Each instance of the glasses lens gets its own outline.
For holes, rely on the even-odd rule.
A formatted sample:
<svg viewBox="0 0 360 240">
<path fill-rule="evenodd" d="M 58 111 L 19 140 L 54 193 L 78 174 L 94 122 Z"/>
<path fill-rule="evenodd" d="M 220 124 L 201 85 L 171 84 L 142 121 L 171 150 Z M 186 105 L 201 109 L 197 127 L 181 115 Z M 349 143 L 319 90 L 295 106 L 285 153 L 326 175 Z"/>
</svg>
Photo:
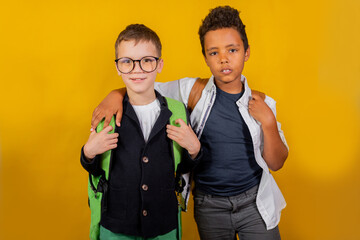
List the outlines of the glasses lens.
<svg viewBox="0 0 360 240">
<path fill-rule="evenodd" d="M 121 58 L 117 61 L 117 65 L 120 72 L 125 73 L 130 73 L 128 72 L 132 71 L 134 63 L 132 59 L 128 58 Z"/>
<path fill-rule="evenodd" d="M 141 59 L 140 64 L 143 71 L 147 72 L 151 72 L 155 70 L 157 66 L 157 62 L 156 58 L 152 57 L 145 57 Z"/>
</svg>

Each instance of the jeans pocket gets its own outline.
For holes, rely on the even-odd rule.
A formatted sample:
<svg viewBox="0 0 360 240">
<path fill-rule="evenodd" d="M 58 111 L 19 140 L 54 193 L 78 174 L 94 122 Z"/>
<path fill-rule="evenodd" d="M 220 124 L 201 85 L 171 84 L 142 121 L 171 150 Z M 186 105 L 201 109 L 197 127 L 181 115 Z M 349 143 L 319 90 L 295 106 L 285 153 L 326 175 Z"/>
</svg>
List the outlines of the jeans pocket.
<svg viewBox="0 0 360 240">
<path fill-rule="evenodd" d="M 205 205 L 207 201 L 208 197 L 207 195 L 202 193 L 196 192 L 194 196 L 194 207 L 201 207 Z"/>
</svg>

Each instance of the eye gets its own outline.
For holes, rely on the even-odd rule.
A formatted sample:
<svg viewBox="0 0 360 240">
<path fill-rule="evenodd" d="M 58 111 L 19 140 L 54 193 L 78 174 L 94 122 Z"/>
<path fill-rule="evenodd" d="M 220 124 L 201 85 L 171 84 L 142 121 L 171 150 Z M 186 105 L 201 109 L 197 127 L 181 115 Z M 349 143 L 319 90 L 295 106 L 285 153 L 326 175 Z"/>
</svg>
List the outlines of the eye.
<svg viewBox="0 0 360 240">
<path fill-rule="evenodd" d="M 229 51 L 230 53 L 234 53 L 238 51 L 237 49 L 230 49 Z"/>
<path fill-rule="evenodd" d="M 156 59 L 154 58 L 149 57 L 147 58 L 142 59 L 143 62 L 146 63 L 150 63 L 156 61 Z"/>
<path fill-rule="evenodd" d="M 210 52 L 209 54 L 210 56 L 214 56 L 217 55 L 217 52 Z"/>
<path fill-rule="evenodd" d="M 131 59 L 127 58 L 122 58 L 118 61 L 120 61 L 120 63 L 125 64 L 129 64 L 133 61 Z"/>
</svg>

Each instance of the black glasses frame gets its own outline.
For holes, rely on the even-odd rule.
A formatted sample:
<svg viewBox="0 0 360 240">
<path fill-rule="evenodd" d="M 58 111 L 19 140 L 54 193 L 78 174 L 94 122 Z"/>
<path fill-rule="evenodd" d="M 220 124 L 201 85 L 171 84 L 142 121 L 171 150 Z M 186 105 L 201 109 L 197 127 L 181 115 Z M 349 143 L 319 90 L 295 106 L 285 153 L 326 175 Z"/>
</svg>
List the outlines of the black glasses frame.
<svg viewBox="0 0 360 240">
<path fill-rule="evenodd" d="M 150 73 L 156 70 L 158 65 L 158 62 L 160 58 L 159 57 L 149 56 L 145 56 L 140 59 L 136 60 L 126 57 L 119 58 L 115 60 L 116 66 L 119 71 L 124 74 L 126 74 L 132 72 L 134 70 L 136 63 L 137 62 L 138 62 L 140 67 L 142 70 L 143 71 L 147 73 Z M 131 70 L 127 72 L 123 72 L 119 69 L 118 65 L 118 61 L 123 58 L 129 59 L 133 62 L 133 66 Z M 141 61 L 142 60 L 145 58 L 149 58 L 148 57 L 154 58 L 156 61 L 156 65 L 154 69 L 155 70 L 149 71 L 147 71 L 142 68 Z"/>
</svg>

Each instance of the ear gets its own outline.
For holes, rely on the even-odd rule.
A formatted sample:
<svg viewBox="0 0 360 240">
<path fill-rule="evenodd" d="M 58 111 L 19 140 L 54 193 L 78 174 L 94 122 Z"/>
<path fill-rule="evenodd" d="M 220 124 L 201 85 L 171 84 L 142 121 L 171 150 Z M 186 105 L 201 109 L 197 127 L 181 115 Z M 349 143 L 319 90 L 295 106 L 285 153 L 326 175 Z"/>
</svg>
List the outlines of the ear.
<svg viewBox="0 0 360 240">
<path fill-rule="evenodd" d="M 250 46 L 248 46 L 247 50 L 245 52 L 245 59 L 243 60 L 247 61 L 249 59 L 250 55 Z"/>
<path fill-rule="evenodd" d="M 157 70 L 158 73 L 162 73 L 161 72 L 163 68 L 164 62 L 162 58 L 161 58 L 158 63 Z"/>
</svg>

